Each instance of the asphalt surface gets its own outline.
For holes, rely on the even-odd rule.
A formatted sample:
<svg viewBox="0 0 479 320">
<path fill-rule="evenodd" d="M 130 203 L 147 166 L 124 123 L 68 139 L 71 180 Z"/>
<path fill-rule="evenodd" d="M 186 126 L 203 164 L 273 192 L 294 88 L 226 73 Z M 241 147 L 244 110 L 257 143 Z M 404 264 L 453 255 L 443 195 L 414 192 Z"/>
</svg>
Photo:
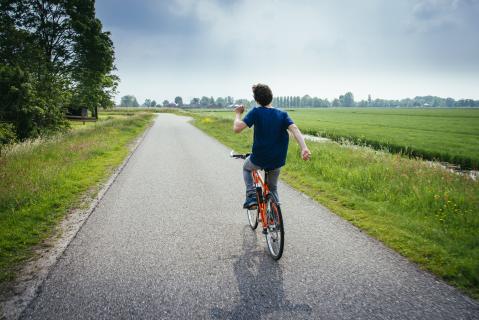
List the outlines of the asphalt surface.
<svg viewBox="0 0 479 320">
<path fill-rule="evenodd" d="M 189 124 L 186 119 L 168 114 L 161 114 L 123 171 L 62 256 L 42 286 L 38 295 L 21 316 L 26 319 L 479 319 L 479 305 L 364 234 L 323 207 L 284 184 L 279 185 L 286 231 L 284 256 L 278 263 L 268 256 L 264 238 L 260 231 L 253 232 L 247 225 L 246 213 L 241 209 L 244 192 L 240 160 L 230 159 L 228 149 Z"/>
</svg>

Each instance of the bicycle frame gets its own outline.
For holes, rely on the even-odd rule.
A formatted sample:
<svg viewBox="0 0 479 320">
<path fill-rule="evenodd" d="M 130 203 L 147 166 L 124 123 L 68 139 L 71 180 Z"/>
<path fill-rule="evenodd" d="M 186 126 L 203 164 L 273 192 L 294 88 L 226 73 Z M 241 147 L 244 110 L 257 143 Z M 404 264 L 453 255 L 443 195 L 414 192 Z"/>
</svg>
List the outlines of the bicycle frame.
<svg viewBox="0 0 479 320">
<path fill-rule="evenodd" d="M 266 198 L 270 196 L 270 191 L 265 181 L 267 173 L 265 171 L 265 180 L 261 175 L 258 170 L 253 170 L 252 175 L 255 187 L 257 192 L 258 210 L 261 217 L 261 223 L 262 221 L 263 230 L 267 228 L 269 224 L 266 215 L 267 210 L 266 205 L 267 205 Z M 258 192 L 261 190 L 261 193 Z"/>
<path fill-rule="evenodd" d="M 271 192 L 267 184 L 268 176 L 269 172 L 264 170 L 253 170 L 251 172 L 258 202 L 256 209 L 249 210 L 248 208 L 247 213 L 250 226 L 254 231 L 256 229 L 260 219 L 263 229 L 263 233 L 265 236 L 269 252 L 274 260 L 279 260 L 282 256 L 284 245 L 284 232 L 282 216 L 280 208 L 274 196 Z M 231 151 L 230 156 L 234 158 L 246 159 L 251 154 L 234 154 L 234 151 Z M 264 171 L 265 173 L 264 180 L 259 171 Z M 252 210 L 257 210 L 258 216 L 257 214 Z M 269 202 L 270 208 L 267 207 Z"/>
</svg>

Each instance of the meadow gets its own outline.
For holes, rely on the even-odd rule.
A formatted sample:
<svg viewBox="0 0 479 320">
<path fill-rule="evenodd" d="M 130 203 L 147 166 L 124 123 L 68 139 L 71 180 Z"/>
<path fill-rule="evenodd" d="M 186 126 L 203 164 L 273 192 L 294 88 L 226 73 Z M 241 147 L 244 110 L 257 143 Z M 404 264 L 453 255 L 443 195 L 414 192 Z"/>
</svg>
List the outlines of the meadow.
<svg viewBox="0 0 479 320">
<path fill-rule="evenodd" d="M 152 118 L 152 114 L 138 113 L 133 116 L 119 115 L 102 115 L 99 122 L 82 124 L 78 122 L 72 123 L 72 130 L 46 139 L 27 142 L 16 145 L 0 157 L 0 286 L 15 277 L 15 270 L 21 263 L 32 256 L 32 247 L 38 245 L 52 234 L 56 225 L 71 209 L 82 205 L 85 196 L 89 199 L 98 192 L 99 184 L 107 179 L 129 152 L 129 145 L 146 129 Z"/>
<path fill-rule="evenodd" d="M 314 109 L 288 109 L 290 115 L 304 133 L 328 137 L 338 141 L 346 139 L 356 144 L 367 145 L 377 149 L 386 149 L 392 152 L 405 154 L 430 160 L 437 160 L 459 165 L 464 169 L 479 169 L 479 109 L 470 108 L 464 109 L 418 108 L 414 109 L 368 108 L 318 108 Z M 232 112 L 216 112 L 207 113 L 215 117 L 234 119 Z"/>
<path fill-rule="evenodd" d="M 479 183 L 470 178 L 430 165 L 426 162 L 393 153 L 345 144 L 307 142 L 313 154 L 311 162 L 303 162 L 299 156 L 299 150 L 295 142 L 291 142 L 286 166 L 282 170 L 281 178 L 292 186 L 328 207 L 334 212 L 416 263 L 421 267 L 432 272 L 478 300 L 479 296 Z M 248 129 L 240 135 L 233 133 L 230 114 L 217 112 L 191 112 L 196 126 L 231 148 L 241 152 L 251 151 L 252 130 Z M 312 112 L 307 109 L 290 113 L 301 127 L 306 123 L 314 123 L 314 119 L 308 119 L 307 115 L 328 114 L 338 110 Z M 381 113 L 380 109 L 372 113 Z M 436 115 L 441 118 L 440 112 Z"/>
</svg>

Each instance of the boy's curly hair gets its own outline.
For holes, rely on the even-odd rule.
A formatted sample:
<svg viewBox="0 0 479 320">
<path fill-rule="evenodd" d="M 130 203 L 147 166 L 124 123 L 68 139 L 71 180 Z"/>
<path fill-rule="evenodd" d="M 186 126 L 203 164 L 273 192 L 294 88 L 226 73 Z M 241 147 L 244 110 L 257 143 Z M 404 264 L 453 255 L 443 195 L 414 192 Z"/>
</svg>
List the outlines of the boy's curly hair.
<svg viewBox="0 0 479 320">
<path fill-rule="evenodd" d="M 252 89 L 254 94 L 254 98 L 256 102 L 257 102 L 262 106 L 266 106 L 270 104 L 273 98 L 273 95 L 271 90 L 268 85 L 262 84 L 255 84 L 257 85 L 253 85 Z"/>
</svg>

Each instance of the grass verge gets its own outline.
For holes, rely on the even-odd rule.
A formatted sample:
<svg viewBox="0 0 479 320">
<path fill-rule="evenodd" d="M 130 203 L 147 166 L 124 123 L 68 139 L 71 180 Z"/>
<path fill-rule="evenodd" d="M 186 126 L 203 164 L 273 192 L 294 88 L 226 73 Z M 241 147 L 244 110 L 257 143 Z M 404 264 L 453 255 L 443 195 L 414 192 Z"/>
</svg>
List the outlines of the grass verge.
<svg viewBox="0 0 479 320">
<path fill-rule="evenodd" d="M 113 169 L 117 167 L 129 153 L 129 146 L 146 128 L 151 121 L 152 114 L 138 114 L 133 116 L 107 120 L 79 128 L 75 128 L 69 132 L 41 142 L 19 145 L 0 158 L 0 284 L 13 279 L 15 275 L 15 269 L 19 264 L 32 256 L 32 247 L 39 244 L 51 234 L 54 227 L 69 210 L 80 204 L 80 199 L 87 191 L 98 187 L 99 183 L 111 175 Z"/>
<path fill-rule="evenodd" d="M 453 164 L 460 165 L 462 169 L 479 169 L 479 108 L 464 109 L 452 108 L 447 109 L 435 108 L 416 108 L 412 109 L 402 108 L 317 108 L 315 109 L 291 109 L 287 111 L 304 133 L 328 137 L 337 141 L 349 140 L 359 145 L 367 145 L 378 150 L 386 149 L 391 152 L 404 154 L 413 157 L 420 157 L 424 159 L 445 161 Z M 204 110 L 199 113 L 210 112 L 215 118 L 226 118 L 233 119 L 234 115 L 229 109 L 222 112 Z"/>
<path fill-rule="evenodd" d="M 292 186 L 325 205 L 337 214 L 381 241 L 423 268 L 432 272 L 476 299 L 479 298 L 479 183 L 466 177 L 451 173 L 439 168 L 432 167 L 423 162 L 396 155 L 367 148 L 340 145 L 333 143 L 307 143 L 314 155 L 310 163 L 300 160 L 298 147 L 292 141 L 288 155 L 287 164 L 283 169 L 281 177 Z M 240 152 L 250 151 L 252 139 L 252 130 L 248 130 L 239 136 L 232 132 L 232 121 L 193 113 L 196 126 L 228 146 Z"/>
</svg>

